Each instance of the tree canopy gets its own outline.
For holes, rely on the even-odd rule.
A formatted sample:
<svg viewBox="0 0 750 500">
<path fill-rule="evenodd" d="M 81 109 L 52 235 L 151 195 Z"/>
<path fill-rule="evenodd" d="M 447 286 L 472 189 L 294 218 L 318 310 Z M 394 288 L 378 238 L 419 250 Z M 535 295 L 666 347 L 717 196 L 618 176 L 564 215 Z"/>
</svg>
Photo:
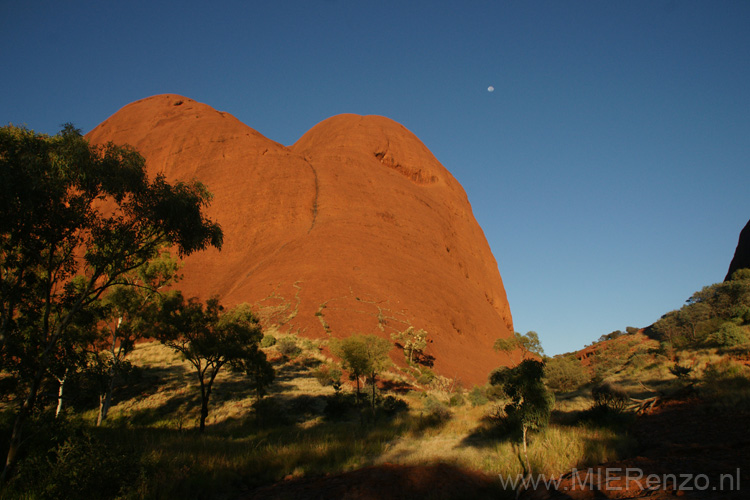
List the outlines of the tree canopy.
<svg viewBox="0 0 750 500">
<path fill-rule="evenodd" d="M 554 405 L 554 397 L 544 384 L 545 362 L 531 359 L 525 359 L 518 365 L 512 368 L 505 367 L 495 370 L 490 376 L 490 384 L 499 387 L 510 400 L 505 407 L 505 412 L 510 422 L 521 430 L 527 473 L 531 473 L 527 453 L 527 430 L 541 429 L 547 425 Z"/>
<path fill-rule="evenodd" d="M 529 331 L 525 335 L 515 331 L 513 337 L 497 339 L 493 346 L 495 350 L 510 353 L 516 350 L 520 350 L 523 360 L 530 354 L 535 354 L 539 356 L 544 356 L 544 351 L 537 333 L 533 331 Z"/>
<path fill-rule="evenodd" d="M 157 327 L 159 336 L 166 345 L 180 352 L 194 367 L 200 384 L 201 400 L 200 431 L 204 431 L 213 384 L 220 370 L 227 364 L 235 370 L 244 372 L 253 379 L 255 387 L 261 397 L 264 393 L 265 387 L 274 380 L 274 372 L 264 353 L 258 348 L 263 336 L 261 327 L 248 304 L 241 304 L 227 311 L 223 308 L 216 297 L 207 300 L 205 307 L 196 297 L 186 301 L 179 291 L 165 300 Z"/>
<path fill-rule="evenodd" d="M 706 344 L 728 345 L 746 342 L 747 327 L 750 323 L 750 269 L 740 269 L 733 274 L 730 280 L 704 287 L 693 294 L 682 308 L 670 312 L 664 315 L 645 332 L 670 347 L 681 348 Z M 737 333 L 732 335 L 725 335 L 729 330 Z M 721 339 L 728 339 L 729 344 L 723 344 Z"/>
<path fill-rule="evenodd" d="M 392 347 L 389 341 L 374 335 L 353 335 L 333 342 L 331 348 L 333 354 L 341 358 L 343 366 L 356 379 L 357 395 L 359 399 L 360 389 L 359 377 L 364 376 L 369 377 L 373 387 L 373 406 L 376 378 L 379 373 L 391 363 L 388 353 Z"/>
<path fill-rule="evenodd" d="M 4 368 L 15 377 L 20 397 L 17 414 L 2 479 L 6 477 L 20 447 L 22 427 L 34 409 L 39 390 L 54 361 L 69 360 L 63 348 L 77 345 L 74 325 L 109 288 L 118 285 L 128 285 L 125 275 L 152 259 L 163 245 L 173 245 L 181 256 L 213 246 L 220 248 L 224 238 L 220 226 L 203 213 L 211 198 L 207 188 L 198 182 L 169 184 L 161 174 L 150 180 L 145 168 L 145 160 L 133 148 L 112 145 L 92 146 L 73 126 L 67 125 L 60 133 L 52 137 L 14 126 L 0 127 L 0 359 Z"/>
</svg>

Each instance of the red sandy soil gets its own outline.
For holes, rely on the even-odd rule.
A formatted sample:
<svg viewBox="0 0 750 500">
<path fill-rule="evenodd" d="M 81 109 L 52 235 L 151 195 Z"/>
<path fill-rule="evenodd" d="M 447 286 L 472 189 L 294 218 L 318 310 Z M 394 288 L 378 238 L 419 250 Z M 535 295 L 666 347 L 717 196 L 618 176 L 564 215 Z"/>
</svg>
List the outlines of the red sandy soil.
<svg viewBox="0 0 750 500">
<path fill-rule="evenodd" d="M 86 135 L 92 143 L 130 144 L 145 157 L 150 174 L 164 173 L 169 181 L 198 179 L 215 195 L 207 214 L 224 229 L 225 241 L 222 251 L 210 250 L 186 258 L 180 288 L 188 294 L 206 298 L 217 293 L 225 305 L 251 302 L 265 325 L 280 324 L 280 330 L 317 338 L 349 336 L 353 333 L 372 333 L 386 337 L 411 325 L 428 330 L 433 341 L 427 348 L 438 372 L 469 384 L 485 382 L 490 371 L 510 360 L 492 349 L 493 342 L 514 332 L 511 314 L 497 264 L 461 186 L 413 133 L 392 120 L 377 116 L 341 115 L 322 121 L 288 148 L 268 139 L 227 113 L 178 95 L 157 95 L 125 106 Z M 403 357 L 393 350 L 393 360 L 403 364 Z"/>
</svg>

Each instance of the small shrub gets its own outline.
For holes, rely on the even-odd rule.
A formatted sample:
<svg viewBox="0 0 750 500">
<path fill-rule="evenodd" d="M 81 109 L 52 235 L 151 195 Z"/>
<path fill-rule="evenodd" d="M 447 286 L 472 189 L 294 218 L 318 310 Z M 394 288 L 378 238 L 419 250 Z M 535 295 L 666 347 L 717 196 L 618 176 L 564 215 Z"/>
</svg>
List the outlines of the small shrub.
<svg viewBox="0 0 750 500">
<path fill-rule="evenodd" d="M 616 339 L 625 334 L 625 333 L 619 330 L 617 330 L 608 334 L 602 335 L 598 340 L 598 342 L 604 342 L 604 341 Z"/>
<path fill-rule="evenodd" d="M 297 344 L 297 339 L 292 336 L 288 336 L 280 339 L 277 344 L 278 349 L 280 353 L 284 356 L 288 358 L 293 358 L 297 356 L 301 351 Z"/>
<path fill-rule="evenodd" d="M 431 383 L 435 377 L 434 372 L 428 368 L 421 368 L 421 372 L 416 382 L 422 385 L 427 385 Z"/>
<path fill-rule="evenodd" d="M 55 422 L 50 426 L 52 430 L 43 437 L 49 449 L 46 453 L 36 450 L 20 463 L 16 475 L 9 485 L 11 490 L 20 485 L 25 494 L 24 498 L 66 498 L 71 498 L 71 494 L 77 498 L 97 499 L 114 498 L 138 475 L 140 466 L 137 455 L 133 451 L 118 444 L 107 443 L 97 437 L 79 423 L 62 422 L 62 426 Z M 35 444 L 43 445 L 42 440 Z"/>
<path fill-rule="evenodd" d="M 742 365 L 730 359 L 723 359 L 714 363 L 709 363 L 704 370 L 703 376 L 705 381 L 709 382 L 724 381 L 737 378 L 742 378 L 747 376 L 747 369 Z"/>
<path fill-rule="evenodd" d="M 389 415 L 394 415 L 403 412 L 408 411 L 409 407 L 408 403 L 404 400 L 396 397 L 392 395 L 387 395 L 382 402 L 382 407 L 384 412 Z"/>
<path fill-rule="evenodd" d="M 667 341 L 660 341 L 657 353 L 671 360 L 675 358 L 675 347 L 671 342 Z"/>
<path fill-rule="evenodd" d="M 740 304 L 733 308 L 731 313 L 733 317 L 739 320 L 739 324 L 746 324 L 750 323 L 750 307 L 744 304 Z"/>
<path fill-rule="evenodd" d="M 505 410 L 506 404 L 502 403 L 500 404 L 492 404 L 488 409 L 483 418 L 486 421 L 496 426 L 502 425 L 507 419 L 507 414 Z"/>
<path fill-rule="evenodd" d="M 312 372 L 317 381 L 323 386 L 332 386 L 337 391 L 341 389 L 341 378 L 343 374 L 341 370 L 337 365 L 327 364 L 321 366 Z"/>
<path fill-rule="evenodd" d="M 452 393 L 454 388 L 456 384 L 454 380 L 450 378 L 439 375 L 435 375 L 432 379 L 429 384 L 430 389 L 440 392 L 448 393 Z"/>
<path fill-rule="evenodd" d="M 684 366 L 676 363 L 669 368 L 670 373 L 681 379 L 685 379 L 689 378 L 693 368 L 692 366 Z"/>
<path fill-rule="evenodd" d="M 263 337 L 260 344 L 262 348 L 268 348 L 275 345 L 277 341 L 276 337 L 270 334 L 267 334 L 263 336 Z"/>
<path fill-rule="evenodd" d="M 717 331 L 708 336 L 708 342 L 719 347 L 732 347 L 747 343 L 749 339 L 748 339 L 747 335 L 742 327 L 730 322 L 726 322 Z"/>
<path fill-rule="evenodd" d="M 623 412 L 630 402 L 628 394 L 621 388 L 609 383 L 604 383 L 597 386 L 592 389 L 592 396 L 594 400 L 594 407 L 602 408 L 612 412 L 619 413 Z"/>
<path fill-rule="evenodd" d="M 548 387 L 554 391 L 558 392 L 574 390 L 591 380 L 587 370 L 575 357 L 569 356 L 548 359 L 545 368 L 545 381 Z"/>
<path fill-rule="evenodd" d="M 721 411 L 728 409 L 737 410 L 750 410 L 750 380 L 748 370 L 745 366 L 730 359 L 723 359 L 717 362 L 709 364 L 704 370 L 703 383 L 700 389 L 704 398 L 709 401 L 712 407 Z"/>
<path fill-rule="evenodd" d="M 451 410 L 442 402 L 432 396 L 428 396 L 423 404 L 427 419 L 436 422 L 443 422 L 449 420 L 452 416 Z"/>
<path fill-rule="evenodd" d="M 490 401 L 485 394 L 485 392 L 480 386 L 476 386 L 468 393 L 468 399 L 473 407 L 482 406 L 488 403 Z"/>
<path fill-rule="evenodd" d="M 643 352 L 635 352 L 628 360 L 627 365 L 637 370 L 643 369 L 647 365 L 651 359 L 649 355 Z"/>
<path fill-rule="evenodd" d="M 449 400 L 449 403 L 448 403 L 450 407 L 458 407 L 462 406 L 466 404 L 466 400 L 461 392 L 452 395 Z"/>
</svg>

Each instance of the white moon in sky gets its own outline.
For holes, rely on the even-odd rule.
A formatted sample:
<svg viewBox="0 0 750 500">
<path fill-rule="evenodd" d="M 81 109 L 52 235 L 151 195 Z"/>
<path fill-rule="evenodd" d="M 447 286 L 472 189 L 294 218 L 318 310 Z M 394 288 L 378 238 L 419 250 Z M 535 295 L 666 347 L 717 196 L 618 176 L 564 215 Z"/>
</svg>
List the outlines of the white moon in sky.
<svg viewBox="0 0 750 500">
<path fill-rule="evenodd" d="M 490 86 L 487 88 L 488 92 L 494 92 L 495 89 L 494 86 Z"/>
</svg>

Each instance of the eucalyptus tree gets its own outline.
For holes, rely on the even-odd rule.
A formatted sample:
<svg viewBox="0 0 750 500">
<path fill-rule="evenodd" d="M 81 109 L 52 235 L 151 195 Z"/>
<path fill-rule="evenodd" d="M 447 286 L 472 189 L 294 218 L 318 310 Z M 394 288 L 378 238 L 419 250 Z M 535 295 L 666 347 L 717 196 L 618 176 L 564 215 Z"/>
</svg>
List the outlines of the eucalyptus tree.
<svg viewBox="0 0 750 500">
<path fill-rule="evenodd" d="M 371 403 L 374 409 L 377 377 L 391 363 L 388 353 L 392 347 L 389 341 L 374 335 L 358 335 L 334 341 L 331 346 L 332 353 L 340 358 L 344 367 L 356 381 L 357 398 L 358 402 L 361 394 L 360 385 L 360 377 L 364 376 L 369 379 L 372 385 L 372 399 Z"/>
<path fill-rule="evenodd" d="M 23 428 L 36 408 L 39 392 L 53 364 L 65 360 L 64 346 L 80 345 L 74 326 L 77 318 L 92 308 L 108 289 L 120 285 L 128 285 L 127 276 L 155 257 L 163 245 L 175 246 L 181 257 L 212 246 L 221 248 L 223 236 L 220 226 L 206 216 L 204 211 L 211 198 L 207 188 L 198 182 L 170 184 L 161 174 L 150 180 L 143 157 L 131 148 L 113 145 L 93 146 L 72 125 L 66 125 L 60 133 L 50 137 L 17 126 L 0 127 L 0 358 L 3 368 L 15 378 L 19 397 L 5 465 L 0 481 L 4 481 L 16 460 L 22 441 Z"/>
<path fill-rule="evenodd" d="M 194 367 L 201 393 L 200 432 L 204 432 L 213 385 L 218 374 L 225 365 L 236 371 L 244 372 L 250 378 L 259 397 L 263 395 L 266 387 L 274 380 L 274 370 L 259 347 L 263 335 L 261 327 L 248 304 L 241 304 L 226 311 L 215 297 L 208 300 L 205 305 L 196 298 L 185 300 L 181 293 L 177 292 L 164 300 L 160 318 L 156 326 L 159 336 L 164 344 L 180 353 Z"/>
<path fill-rule="evenodd" d="M 94 375 L 99 391 L 99 410 L 96 424 L 100 426 L 106 418 L 112 402 L 112 395 L 117 378 L 129 372 L 131 366 L 126 358 L 134 348 L 137 340 L 154 335 L 153 320 L 159 308 L 163 289 L 178 282 L 178 263 L 167 251 L 163 251 L 156 257 L 139 268 L 123 276 L 126 283 L 114 286 L 106 293 L 101 301 L 101 319 L 98 332 L 89 348 L 89 373 Z"/>
</svg>

